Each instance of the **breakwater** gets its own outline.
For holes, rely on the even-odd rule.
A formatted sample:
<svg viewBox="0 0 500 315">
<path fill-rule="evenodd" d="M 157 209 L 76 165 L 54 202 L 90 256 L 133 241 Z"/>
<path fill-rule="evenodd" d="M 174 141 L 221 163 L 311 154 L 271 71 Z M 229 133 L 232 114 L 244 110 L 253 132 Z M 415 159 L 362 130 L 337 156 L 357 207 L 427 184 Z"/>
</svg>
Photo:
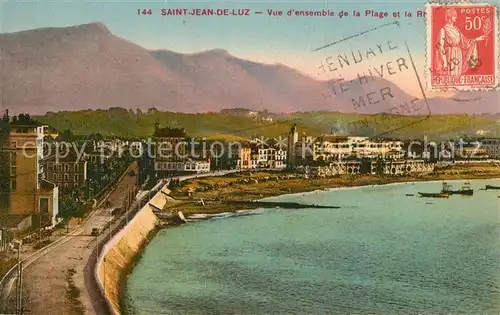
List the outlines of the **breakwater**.
<svg viewBox="0 0 500 315">
<path fill-rule="evenodd" d="M 155 213 L 158 209 L 162 209 L 166 203 L 168 190 L 166 183 L 135 215 L 129 222 L 104 245 L 99 256 L 95 269 L 95 278 L 101 292 L 105 298 L 109 309 L 112 314 L 121 314 L 120 305 L 120 299 L 123 281 L 128 267 L 132 264 L 135 258 L 140 252 L 147 242 L 150 237 L 157 229 L 161 224 L 161 220 L 157 217 Z"/>
<path fill-rule="evenodd" d="M 261 201 L 227 201 L 227 203 L 237 205 L 244 207 L 252 207 L 273 208 L 296 209 L 310 208 L 327 209 L 337 209 L 341 207 L 337 206 L 331 206 L 312 204 L 306 204 L 295 202 L 283 202 Z"/>
</svg>

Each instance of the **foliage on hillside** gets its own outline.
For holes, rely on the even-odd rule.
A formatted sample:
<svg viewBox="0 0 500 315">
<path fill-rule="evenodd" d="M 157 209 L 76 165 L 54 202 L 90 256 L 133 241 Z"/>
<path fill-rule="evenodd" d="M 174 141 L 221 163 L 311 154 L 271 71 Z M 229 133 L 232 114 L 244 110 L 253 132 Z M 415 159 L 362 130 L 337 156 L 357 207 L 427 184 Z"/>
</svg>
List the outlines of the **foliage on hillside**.
<svg viewBox="0 0 500 315">
<path fill-rule="evenodd" d="M 426 136 L 430 139 L 440 140 L 465 135 L 474 137 L 478 136 L 478 131 L 487 131 L 484 135 L 490 137 L 499 136 L 500 125 L 494 117 L 480 116 L 472 116 L 463 114 L 457 115 L 413 116 L 389 115 L 385 114 L 373 115 L 347 114 L 331 112 L 309 112 L 307 113 L 296 113 L 280 118 L 286 120 L 296 120 L 307 126 L 312 126 L 325 132 L 330 133 L 335 132 L 339 133 L 372 136 L 380 135 L 385 137 L 404 138 L 422 138 Z"/>
<path fill-rule="evenodd" d="M 161 112 L 153 109 L 146 112 L 128 110 L 121 108 L 111 108 L 107 110 L 88 110 L 69 112 L 48 113 L 36 119 L 53 127 L 61 132 L 68 129 L 78 135 L 88 135 L 94 133 L 99 133 L 105 136 L 114 136 L 128 138 L 146 138 L 152 136 L 156 121 L 162 126 L 179 127 L 185 128 L 189 136 L 202 137 L 213 139 L 236 140 L 259 136 L 274 137 L 287 134 L 291 124 L 297 123 L 298 131 L 310 135 L 317 136 L 321 134 L 335 132 L 372 136 L 381 134 L 387 137 L 408 138 L 420 138 L 426 135 L 433 139 L 443 139 L 464 134 L 475 135 L 478 130 L 488 131 L 487 136 L 498 136 L 498 124 L 494 118 L 464 115 L 444 115 L 427 117 L 411 116 L 400 116 L 347 114 L 332 112 L 315 112 L 297 113 L 275 117 L 275 121 L 270 122 L 246 117 L 240 117 L 217 113 L 204 113 L 194 114 L 167 112 Z"/>
<path fill-rule="evenodd" d="M 159 123 L 161 127 L 169 126 L 179 128 L 185 128 L 189 136 L 219 139 L 236 140 L 260 135 L 275 136 L 286 134 L 290 127 L 289 124 L 281 122 L 272 122 L 257 120 L 250 118 L 233 116 L 215 113 L 191 114 L 155 111 L 151 110 L 147 113 L 137 112 L 120 108 L 112 108 L 108 110 L 88 110 L 82 111 L 50 113 L 46 115 L 37 117 L 38 121 L 48 124 L 61 132 L 67 129 L 78 135 L 84 134 L 99 133 L 106 136 L 116 136 L 130 138 L 149 137 L 153 135 L 155 122 Z M 300 125 L 301 130 L 308 133 L 317 134 L 322 131 L 311 127 Z"/>
</svg>

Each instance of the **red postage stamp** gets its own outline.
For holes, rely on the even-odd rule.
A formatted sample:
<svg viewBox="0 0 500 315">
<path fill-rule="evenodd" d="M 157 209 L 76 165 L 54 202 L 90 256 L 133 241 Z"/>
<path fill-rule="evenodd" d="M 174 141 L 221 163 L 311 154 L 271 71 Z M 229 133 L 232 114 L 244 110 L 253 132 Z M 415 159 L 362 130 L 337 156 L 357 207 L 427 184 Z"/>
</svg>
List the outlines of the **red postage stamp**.
<svg viewBox="0 0 500 315">
<path fill-rule="evenodd" d="M 499 83 L 498 70 L 498 16 L 497 7 L 492 4 L 466 3 L 454 3 L 450 4 L 436 3 L 428 3 L 426 12 L 427 32 L 427 86 L 429 90 L 444 90 L 448 89 L 463 90 L 489 90 L 496 89 Z"/>
</svg>

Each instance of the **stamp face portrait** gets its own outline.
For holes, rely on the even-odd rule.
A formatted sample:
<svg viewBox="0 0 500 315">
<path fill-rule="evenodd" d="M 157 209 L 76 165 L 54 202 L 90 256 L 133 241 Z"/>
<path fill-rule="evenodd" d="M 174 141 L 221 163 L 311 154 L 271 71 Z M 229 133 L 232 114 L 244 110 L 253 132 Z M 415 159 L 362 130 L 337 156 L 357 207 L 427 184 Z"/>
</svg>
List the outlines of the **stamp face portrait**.
<svg viewBox="0 0 500 315">
<path fill-rule="evenodd" d="M 429 3 L 427 7 L 426 21 L 427 25 L 427 86 L 429 90 L 445 90 L 449 89 L 462 90 L 492 90 L 498 86 L 498 19 L 497 6 L 490 4 L 467 3 L 447 4 Z"/>
</svg>

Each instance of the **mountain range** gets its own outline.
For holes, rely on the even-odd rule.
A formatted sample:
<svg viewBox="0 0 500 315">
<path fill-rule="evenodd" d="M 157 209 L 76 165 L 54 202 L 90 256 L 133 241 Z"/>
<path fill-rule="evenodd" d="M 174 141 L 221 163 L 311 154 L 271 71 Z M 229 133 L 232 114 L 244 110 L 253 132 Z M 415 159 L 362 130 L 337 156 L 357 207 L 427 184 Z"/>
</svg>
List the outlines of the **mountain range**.
<svg viewBox="0 0 500 315">
<path fill-rule="evenodd" d="M 332 94 L 331 82 L 317 80 L 289 67 L 279 64 L 270 65 L 237 58 L 224 50 L 211 50 L 193 54 L 184 54 L 166 50 L 151 51 L 112 34 L 108 28 L 100 22 L 75 26 L 58 28 L 44 28 L 13 33 L 0 34 L 0 92 L 0 108 L 18 112 L 41 114 L 50 111 L 66 111 L 115 107 L 147 109 L 153 107 L 165 111 L 193 113 L 200 112 L 216 112 L 225 108 L 244 108 L 282 113 L 316 111 L 355 112 L 369 114 L 384 112 L 414 99 L 391 82 L 381 78 L 374 79 L 370 84 L 354 86 L 350 93 Z M 426 104 L 421 100 L 416 111 L 404 114 L 440 114 L 457 113 L 480 114 L 494 114 L 499 112 L 499 92 L 459 92 L 451 97 L 431 97 Z M 389 88 L 394 97 L 374 104 L 353 108 L 352 98 L 364 97 L 371 92 L 379 93 L 384 88 Z"/>
</svg>

